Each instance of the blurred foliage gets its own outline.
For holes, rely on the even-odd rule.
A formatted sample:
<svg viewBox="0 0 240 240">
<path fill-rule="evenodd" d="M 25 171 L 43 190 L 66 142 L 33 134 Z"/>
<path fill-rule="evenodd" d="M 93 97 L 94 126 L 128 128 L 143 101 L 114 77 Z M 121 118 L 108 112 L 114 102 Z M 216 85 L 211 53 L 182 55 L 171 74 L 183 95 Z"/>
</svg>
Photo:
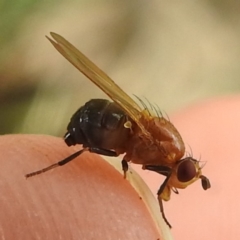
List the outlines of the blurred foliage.
<svg viewBox="0 0 240 240">
<path fill-rule="evenodd" d="M 16 85 L 12 84 L 11 78 L 9 78 L 10 73 L 4 71 L 4 64 L 11 53 L 4 51 L 7 46 L 11 45 L 11 42 L 17 38 L 18 32 L 18 28 L 19 24 L 33 8 L 37 2 L 30 0 L 24 1 L 0 1 L 0 33 L 1 31 L 0 40 L 1 51 L 0 58 L 0 99 L 1 114 L 0 129 L 0 134 L 5 133 L 11 133 L 15 125 L 17 125 L 24 120 L 24 116 L 29 105 L 29 101 L 33 96 L 34 91 L 28 91 L 28 88 L 18 88 Z"/>
<path fill-rule="evenodd" d="M 203 99 L 220 95 L 239 93 L 240 87 L 240 70 L 238 65 L 240 58 L 240 10 L 238 1 L 193 1 L 188 0 L 183 3 L 178 1 L 119 1 L 115 0 L 87 1 L 34 1 L 30 0 L 12 1 L 0 1 L 0 44 L 1 48 L 0 61 L 0 107 L 1 113 L 0 134 L 19 132 L 26 133 L 40 133 L 58 135 L 63 135 L 69 119 L 75 110 L 91 98 L 106 97 L 92 83 L 79 73 L 59 55 L 43 36 L 52 31 L 59 33 L 75 45 L 114 79 L 127 93 L 147 97 L 150 101 L 159 105 L 161 109 L 169 112 Z"/>
<path fill-rule="evenodd" d="M 0 18 L 0 24 L 1 34 L 0 43 L 2 47 L 5 44 L 7 44 L 13 40 L 14 40 L 18 33 L 18 24 L 27 16 L 29 12 L 31 12 L 38 3 L 39 2 L 31 0 L 13 1 L 7 1 L 2 0 L 0 3 L 0 13 L 1 11 Z"/>
</svg>

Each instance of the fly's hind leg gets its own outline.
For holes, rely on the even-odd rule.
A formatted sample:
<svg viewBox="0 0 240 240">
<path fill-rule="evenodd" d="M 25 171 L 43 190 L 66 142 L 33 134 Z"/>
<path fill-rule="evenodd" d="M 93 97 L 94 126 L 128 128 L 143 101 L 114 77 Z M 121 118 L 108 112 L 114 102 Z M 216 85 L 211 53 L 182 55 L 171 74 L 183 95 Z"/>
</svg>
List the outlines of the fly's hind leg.
<svg viewBox="0 0 240 240">
<path fill-rule="evenodd" d="M 33 172 L 30 173 L 25 175 L 26 178 L 32 177 L 48 171 L 57 167 L 62 166 L 68 163 L 73 160 L 84 152 L 87 151 L 94 153 L 95 153 L 108 156 L 118 156 L 116 152 L 110 150 L 102 149 L 94 147 L 86 147 L 76 152 L 62 160 L 58 162 L 40 170 Z"/>
<path fill-rule="evenodd" d="M 25 175 L 26 178 L 32 177 L 48 171 L 60 166 L 62 166 L 66 164 L 74 159 L 83 153 L 84 152 L 89 150 L 87 148 L 83 148 L 85 149 L 82 149 L 76 152 L 62 160 L 56 163 L 42 169 Z"/>
</svg>

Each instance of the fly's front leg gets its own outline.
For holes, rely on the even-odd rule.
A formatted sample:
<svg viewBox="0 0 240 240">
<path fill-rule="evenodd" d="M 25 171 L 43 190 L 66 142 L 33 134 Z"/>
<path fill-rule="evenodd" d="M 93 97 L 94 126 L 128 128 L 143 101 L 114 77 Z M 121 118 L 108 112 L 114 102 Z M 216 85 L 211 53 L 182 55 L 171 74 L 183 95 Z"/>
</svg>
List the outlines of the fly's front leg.
<svg viewBox="0 0 240 240">
<path fill-rule="evenodd" d="M 158 195 L 158 199 L 161 215 L 162 213 L 162 217 L 167 225 L 170 227 L 168 228 L 172 228 L 171 224 L 170 224 L 165 215 L 163 206 L 162 197 L 161 199 L 160 195 Z"/>
<path fill-rule="evenodd" d="M 165 179 L 164 181 L 157 192 L 159 205 L 162 216 L 167 225 L 171 228 L 171 224 L 168 221 L 165 215 L 163 206 L 162 199 L 167 200 L 169 199 L 170 195 L 170 191 L 171 191 L 167 185 L 169 179 L 170 179 L 172 172 L 171 168 L 170 168 L 166 166 L 144 165 L 146 166 L 143 166 L 143 169 L 145 169 L 156 172 L 167 177 Z"/>
<path fill-rule="evenodd" d="M 171 168 L 170 168 L 166 166 L 147 165 L 143 166 L 143 168 L 144 169 L 156 172 L 167 177 L 165 179 L 164 181 L 160 187 L 157 193 L 159 195 L 161 195 L 166 187 L 169 179 L 170 179 L 172 172 Z"/>
</svg>

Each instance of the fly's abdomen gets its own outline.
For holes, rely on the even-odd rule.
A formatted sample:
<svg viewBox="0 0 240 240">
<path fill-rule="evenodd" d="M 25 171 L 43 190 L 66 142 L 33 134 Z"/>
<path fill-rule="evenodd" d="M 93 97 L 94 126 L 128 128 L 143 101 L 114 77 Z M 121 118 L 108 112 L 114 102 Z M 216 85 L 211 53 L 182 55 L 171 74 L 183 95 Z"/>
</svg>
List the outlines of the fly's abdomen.
<svg viewBox="0 0 240 240">
<path fill-rule="evenodd" d="M 124 145 L 128 138 L 130 133 L 129 129 L 124 127 L 124 123 L 128 121 L 126 114 L 114 103 L 107 100 L 101 99 L 92 99 L 83 106 L 73 115 L 67 128 L 67 132 L 65 136 L 65 141 L 68 145 L 83 144 L 84 147 L 96 147 L 104 149 L 114 149 L 123 148 Z"/>
</svg>

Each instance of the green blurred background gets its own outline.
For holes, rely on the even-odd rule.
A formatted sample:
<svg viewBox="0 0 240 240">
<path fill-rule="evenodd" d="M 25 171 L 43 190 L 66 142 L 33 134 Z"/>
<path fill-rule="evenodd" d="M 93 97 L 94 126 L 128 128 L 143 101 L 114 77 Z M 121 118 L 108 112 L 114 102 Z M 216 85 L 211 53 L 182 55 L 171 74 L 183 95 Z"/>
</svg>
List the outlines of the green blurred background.
<svg viewBox="0 0 240 240">
<path fill-rule="evenodd" d="M 170 114 L 192 104 L 217 96 L 240 93 L 240 2 L 231 0 L 173 1 L 116 0 L 82 1 L 40 1 L 30 0 L 8 1 L 0 0 L 0 108 L 1 112 L 0 129 L 0 134 L 13 133 L 41 133 L 62 136 L 65 132 L 69 119 L 76 109 L 92 98 L 107 98 L 104 94 L 64 59 L 51 45 L 45 37 L 51 31 L 61 34 L 84 53 L 109 75 L 129 94 L 135 94 L 140 97 L 146 97 L 151 103 L 157 103 L 162 110 Z"/>
</svg>

